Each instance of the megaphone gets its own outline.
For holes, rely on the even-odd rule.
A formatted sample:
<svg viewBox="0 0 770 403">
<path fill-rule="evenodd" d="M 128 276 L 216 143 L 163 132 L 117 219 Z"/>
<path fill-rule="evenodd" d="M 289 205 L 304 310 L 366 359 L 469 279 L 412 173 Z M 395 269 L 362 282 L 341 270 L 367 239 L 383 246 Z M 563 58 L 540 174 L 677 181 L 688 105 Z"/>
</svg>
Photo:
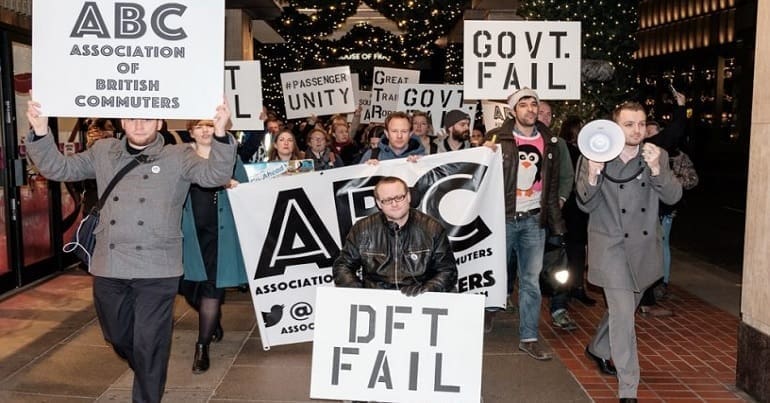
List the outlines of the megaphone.
<svg viewBox="0 0 770 403">
<path fill-rule="evenodd" d="M 580 152 L 588 159 L 598 162 L 607 162 L 619 156 L 623 149 L 625 144 L 625 136 L 621 127 L 613 121 L 602 119 L 588 122 L 579 132 L 577 142 Z"/>
</svg>

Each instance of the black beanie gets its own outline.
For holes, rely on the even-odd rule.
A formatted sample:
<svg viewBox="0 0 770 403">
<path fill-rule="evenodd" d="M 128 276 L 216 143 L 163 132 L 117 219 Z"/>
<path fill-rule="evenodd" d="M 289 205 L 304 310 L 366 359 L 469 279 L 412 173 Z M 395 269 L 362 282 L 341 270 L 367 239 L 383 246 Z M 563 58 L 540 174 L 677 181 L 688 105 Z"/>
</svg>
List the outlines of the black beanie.
<svg viewBox="0 0 770 403">
<path fill-rule="evenodd" d="M 444 118 L 443 125 L 446 128 L 448 128 L 463 120 L 470 120 L 470 116 L 466 113 L 460 110 L 455 109 L 448 111 Z"/>
</svg>

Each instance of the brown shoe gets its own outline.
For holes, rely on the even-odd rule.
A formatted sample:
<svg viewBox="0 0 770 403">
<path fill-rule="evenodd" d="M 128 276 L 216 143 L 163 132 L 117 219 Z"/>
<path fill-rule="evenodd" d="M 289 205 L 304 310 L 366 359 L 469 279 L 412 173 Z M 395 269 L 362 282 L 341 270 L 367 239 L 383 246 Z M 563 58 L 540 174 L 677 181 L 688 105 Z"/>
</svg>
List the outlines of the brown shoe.
<svg viewBox="0 0 770 403">
<path fill-rule="evenodd" d="M 518 348 L 522 351 L 526 352 L 528 355 L 537 360 L 543 361 L 552 359 L 553 355 L 552 351 L 548 347 L 544 345 L 539 341 L 525 342 L 520 342 Z"/>
<path fill-rule="evenodd" d="M 656 306 L 641 306 L 640 311 L 644 316 L 657 317 L 668 317 L 673 316 L 673 311 Z"/>
</svg>

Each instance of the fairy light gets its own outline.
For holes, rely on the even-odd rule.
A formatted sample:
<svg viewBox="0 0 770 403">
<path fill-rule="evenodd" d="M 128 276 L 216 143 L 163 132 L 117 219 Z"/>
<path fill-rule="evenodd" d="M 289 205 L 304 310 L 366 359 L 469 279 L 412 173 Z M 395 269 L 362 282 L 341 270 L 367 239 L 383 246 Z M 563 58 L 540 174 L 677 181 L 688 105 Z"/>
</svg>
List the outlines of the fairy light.
<svg viewBox="0 0 770 403">
<path fill-rule="evenodd" d="M 559 104 L 559 116 L 578 115 L 587 120 L 605 116 L 620 102 L 633 98 L 637 90 L 634 79 L 636 75 L 633 60 L 633 53 L 636 49 L 635 33 L 638 28 L 638 0 L 600 0 L 521 0 L 518 13 L 527 20 L 570 21 L 581 21 L 582 35 L 582 58 L 604 61 L 615 67 L 615 76 L 608 82 L 583 81 L 580 101 L 567 101 L 563 104 Z"/>
<path fill-rule="evenodd" d="M 409 0 L 384 1 L 380 0 L 364 0 L 367 5 L 395 23 L 405 33 L 398 35 L 365 23 L 358 24 L 338 40 L 322 39 L 343 26 L 347 18 L 355 14 L 362 0 L 290 0 L 273 26 L 287 42 L 280 44 L 255 44 L 255 58 L 262 60 L 263 87 L 264 101 L 267 107 L 282 114 L 283 102 L 279 73 L 317 68 L 337 63 L 339 58 L 356 53 L 380 53 L 388 65 L 412 67 L 424 58 L 432 57 L 437 49 L 436 40 L 446 35 L 462 17 L 466 1 L 450 0 L 442 1 L 439 8 L 436 2 Z M 457 77 L 452 82 L 462 82 L 462 58 L 458 65 L 454 59 L 447 69 L 447 75 Z M 298 9 L 314 9 L 315 13 L 308 15 L 301 13 Z"/>
</svg>

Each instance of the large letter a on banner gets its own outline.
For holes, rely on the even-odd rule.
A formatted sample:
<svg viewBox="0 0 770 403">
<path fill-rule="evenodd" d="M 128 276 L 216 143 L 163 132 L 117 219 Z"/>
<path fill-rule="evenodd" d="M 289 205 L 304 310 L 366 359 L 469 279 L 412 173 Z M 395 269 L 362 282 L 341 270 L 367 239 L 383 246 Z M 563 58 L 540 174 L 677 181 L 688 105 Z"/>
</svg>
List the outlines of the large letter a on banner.
<svg viewBox="0 0 770 403">
<path fill-rule="evenodd" d="M 315 210 L 302 188 L 280 191 L 277 197 L 266 239 L 261 252 L 255 275 L 255 279 L 284 274 L 285 267 L 305 264 L 316 264 L 320 267 L 330 267 L 339 252 L 339 248 L 328 232 L 323 222 Z"/>
</svg>

